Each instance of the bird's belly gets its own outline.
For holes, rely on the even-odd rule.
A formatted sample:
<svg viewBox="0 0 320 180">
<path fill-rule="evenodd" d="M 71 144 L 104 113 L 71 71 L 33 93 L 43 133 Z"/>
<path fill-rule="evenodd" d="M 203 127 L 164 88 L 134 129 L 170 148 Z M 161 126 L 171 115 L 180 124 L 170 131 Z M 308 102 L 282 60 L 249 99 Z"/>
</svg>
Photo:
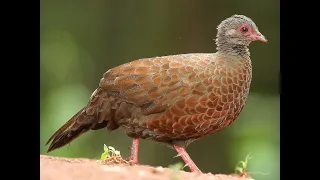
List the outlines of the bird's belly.
<svg viewBox="0 0 320 180">
<path fill-rule="evenodd" d="M 132 118 L 127 120 L 128 123 L 125 123 L 121 125 L 125 130 L 127 135 L 134 138 L 151 139 L 161 142 L 165 142 L 175 140 L 179 140 L 195 138 L 196 139 L 207 135 L 216 133 L 232 124 L 239 115 L 242 110 L 244 106 L 247 95 L 247 93 L 245 92 L 232 97 L 228 96 L 234 100 L 230 101 L 218 101 L 218 105 L 213 108 L 208 107 L 201 109 L 201 114 L 196 112 L 200 112 L 199 107 L 198 110 L 196 105 L 193 110 L 189 110 L 187 115 L 182 115 L 182 113 L 175 112 L 173 107 L 162 113 L 150 115 L 138 118 Z"/>
<path fill-rule="evenodd" d="M 216 133 L 221 130 L 222 130 L 232 124 L 237 118 L 243 109 L 247 98 L 248 92 L 248 90 L 244 90 L 237 94 L 232 96 L 233 101 L 232 99 L 231 103 L 222 103 L 222 107 L 223 107 L 222 111 L 218 111 L 216 108 L 213 112 L 218 114 L 213 116 L 212 115 L 212 119 L 208 121 L 210 122 L 208 128 L 204 127 L 203 130 L 204 131 L 203 136 Z"/>
</svg>

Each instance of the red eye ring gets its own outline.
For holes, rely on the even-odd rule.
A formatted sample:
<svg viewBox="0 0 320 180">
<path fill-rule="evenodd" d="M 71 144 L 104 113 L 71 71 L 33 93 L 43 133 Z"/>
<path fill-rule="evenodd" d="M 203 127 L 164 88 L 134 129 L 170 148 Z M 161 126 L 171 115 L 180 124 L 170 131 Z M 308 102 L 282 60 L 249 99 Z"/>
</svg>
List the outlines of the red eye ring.
<svg viewBox="0 0 320 180">
<path fill-rule="evenodd" d="M 247 27 L 243 27 L 242 26 L 241 31 L 245 33 L 248 32 L 248 28 Z"/>
</svg>

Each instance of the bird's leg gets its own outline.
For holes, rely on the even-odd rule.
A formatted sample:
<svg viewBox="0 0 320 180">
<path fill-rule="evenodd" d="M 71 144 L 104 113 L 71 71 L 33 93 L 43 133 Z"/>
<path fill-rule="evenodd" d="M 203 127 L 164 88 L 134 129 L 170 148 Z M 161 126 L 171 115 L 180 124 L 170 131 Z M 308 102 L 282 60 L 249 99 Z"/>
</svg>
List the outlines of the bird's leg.
<svg viewBox="0 0 320 180">
<path fill-rule="evenodd" d="M 186 151 L 185 148 L 175 145 L 173 145 L 173 146 L 178 153 L 178 154 L 183 160 L 192 172 L 195 172 L 202 173 L 201 171 L 195 164 L 191 158 Z"/>
<path fill-rule="evenodd" d="M 132 143 L 131 149 L 131 153 L 129 159 L 131 165 L 135 165 L 138 164 L 138 156 L 139 142 L 139 138 L 133 138 Z"/>
</svg>

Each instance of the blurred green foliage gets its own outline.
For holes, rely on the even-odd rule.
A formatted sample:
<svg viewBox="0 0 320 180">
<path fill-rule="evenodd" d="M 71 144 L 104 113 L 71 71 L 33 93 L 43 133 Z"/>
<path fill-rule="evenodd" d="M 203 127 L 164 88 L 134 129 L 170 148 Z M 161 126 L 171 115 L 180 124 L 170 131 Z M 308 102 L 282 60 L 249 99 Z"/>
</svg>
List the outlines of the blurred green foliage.
<svg viewBox="0 0 320 180">
<path fill-rule="evenodd" d="M 113 67 L 139 58 L 197 52 L 215 52 L 215 46 L 216 26 L 224 19 L 234 14 L 243 14 L 253 19 L 259 28 L 260 32 L 266 36 L 268 40 L 267 44 L 255 42 L 250 45 L 250 49 L 253 68 L 253 79 L 249 97 L 245 108 L 235 123 L 225 130 L 192 143 L 187 150 L 195 162 L 203 172 L 222 173 L 233 173 L 238 162 L 250 152 L 253 158 L 249 161 L 247 171 L 268 173 L 267 175 L 253 174 L 254 178 L 261 180 L 280 179 L 280 131 L 279 127 L 280 115 L 279 87 L 280 41 L 280 6 L 277 0 L 208 1 L 142 1 L 80 0 L 76 1 L 48 0 L 41 0 L 40 19 L 40 50 L 41 54 L 40 67 L 40 95 L 41 127 L 40 154 L 46 154 L 47 148 L 44 144 L 52 134 L 56 130 L 86 104 L 91 94 L 96 88 L 103 73 Z M 98 158 L 102 152 L 101 148 L 103 144 L 111 145 L 120 151 L 123 156 L 129 155 L 130 139 L 119 130 L 109 133 L 103 130 L 86 133 L 66 147 L 56 150 L 49 154 L 56 156 Z M 145 164 L 167 166 L 183 160 L 179 158 L 172 158 L 176 155 L 175 151 L 161 144 L 148 141 L 141 141 L 139 156 L 140 163 Z"/>
</svg>

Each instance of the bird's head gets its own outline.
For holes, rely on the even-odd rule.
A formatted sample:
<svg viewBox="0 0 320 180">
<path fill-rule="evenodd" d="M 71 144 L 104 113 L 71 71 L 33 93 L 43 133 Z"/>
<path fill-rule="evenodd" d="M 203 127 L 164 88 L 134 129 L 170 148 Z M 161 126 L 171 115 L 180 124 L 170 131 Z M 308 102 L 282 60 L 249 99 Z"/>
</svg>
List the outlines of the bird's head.
<svg viewBox="0 0 320 180">
<path fill-rule="evenodd" d="M 233 15 L 220 23 L 217 28 L 218 32 L 216 41 L 220 41 L 220 43 L 224 43 L 242 45 L 248 46 L 251 42 L 258 40 L 263 42 L 267 42 L 267 39 L 259 32 L 258 28 L 254 22 L 249 18 L 243 15 Z"/>
</svg>

